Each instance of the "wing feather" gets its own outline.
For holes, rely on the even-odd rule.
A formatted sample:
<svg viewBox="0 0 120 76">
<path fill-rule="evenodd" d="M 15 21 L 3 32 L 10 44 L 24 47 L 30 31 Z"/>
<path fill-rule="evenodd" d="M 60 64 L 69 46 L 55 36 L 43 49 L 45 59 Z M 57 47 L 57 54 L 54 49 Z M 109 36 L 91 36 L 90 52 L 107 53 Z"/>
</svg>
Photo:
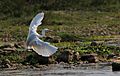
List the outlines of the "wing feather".
<svg viewBox="0 0 120 76">
<path fill-rule="evenodd" d="M 38 13 L 33 19 L 30 24 L 30 28 L 35 28 L 36 26 L 36 28 L 43 23 L 40 21 L 42 21 L 44 17 L 44 13 L 42 12 L 43 13 Z"/>
<path fill-rule="evenodd" d="M 49 44 L 50 43 L 43 42 L 43 41 L 39 39 L 35 39 L 32 43 L 32 47 L 33 45 L 32 49 L 37 53 L 40 55 L 47 57 L 51 56 L 53 54 L 57 51 L 58 48 L 54 46 Z"/>
</svg>

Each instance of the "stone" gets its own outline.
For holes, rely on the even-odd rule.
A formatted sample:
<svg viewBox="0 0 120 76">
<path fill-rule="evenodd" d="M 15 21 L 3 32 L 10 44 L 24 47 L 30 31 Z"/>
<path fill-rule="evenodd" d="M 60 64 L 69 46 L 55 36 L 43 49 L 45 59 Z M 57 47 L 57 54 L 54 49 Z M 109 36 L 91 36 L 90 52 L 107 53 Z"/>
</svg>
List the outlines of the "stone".
<svg viewBox="0 0 120 76">
<path fill-rule="evenodd" d="M 21 48 L 21 46 L 16 43 L 14 45 L 15 48 Z"/>
<path fill-rule="evenodd" d="M 15 43 L 14 42 L 14 47 L 17 48 L 25 48 L 25 42 L 23 41 Z"/>
<path fill-rule="evenodd" d="M 16 48 L 3 48 L 3 51 L 11 51 L 12 52 L 16 50 Z"/>
<path fill-rule="evenodd" d="M 4 52 L 2 51 L 4 50 L 0 49 L 0 53 Z"/>
<path fill-rule="evenodd" d="M 9 59 L 4 59 L 6 60 L 3 60 L 1 64 L 3 68 L 11 68 L 11 64 L 12 65 Z"/>
<path fill-rule="evenodd" d="M 0 49 L 6 48 L 10 48 L 14 47 L 14 44 L 10 43 L 4 43 L 6 44 L 2 44 L 0 47 Z"/>
<path fill-rule="evenodd" d="M 10 53 L 16 51 L 16 48 L 15 48 L 13 43 L 6 43 L 0 46 L 0 52 L 1 54 L 5 54 Z"/>
<path fill-rule="evenodd" d="M 80 56 L 79 52 L 74 52 L 73 55 L 73 60 L 75 61 L 79 61 L 80 60 Z"/>
<path fill-rule="evenodd" d="M 62 51 L 61 54 L 56 58 L 58 59 L 56 59 L 58 63 L 61 62 L 69 63 L 69 62 L 73 60 L 73 52 L 70 51 L 72 50 L 65 50 L 67 51 Z"/>
<path fill-rule="evenodd" d="M 107 59 L 112 59 L 116 57 L 118 57 L 114 54 L 109 54 L 107 57 Z"/>
<path fill-rule="evenodd" d="M 37 57 L 39 60 L 38 59 L 39 64 L 49 64 L 54 63 L 55 60 L 54 60 L 52 56 L 50 57 L 46 57 L 38 55 Z"/>
<path fill-rule="evenodd" d="M 97 46 L 97 42 L 96 41 L 92 41 L 90 45 L 93 46 Z"/>
<path fill-rule="evenodd" d="M 11 64 L 10 60 L 8 59 L 6 59 L 2 61 L 3 66 L 4 65 L 9 64 Z"/>
<path fill-rule="evenodd" d="M 50 64 L 55 62 L 54 58 L 52 56 L 50 57 L 44 57 L 40 55 L 38 55 L 38 54 L 34 52 L 34 53 L 26 57 L 25 62 L 24 60 L 23 64 L 27 64 L 25 63 L 32 65 L 38 64 L 38 63 L 43 65 L 46 64 Z"/>
<path fill-rule="evenodd" d="M 120 63 L 114 62 L 112 64 L 112 71 L 120 71 Z"/>
<path fill-rule="evenodd" d="M 11 68 L 11 65 L 10 64 L 6 64 L 5 63 L 4 68 Z"/>
<path fill-rule="evenodd" d="M 0 60 L 0 65 L 2 65 L 2 60 Z"/>
<path fill-rule="evenodd" d="M 89 63 L 96 63 L 98 60 L 96 55 L 92 54 L 85 54 L 87 55 L 82 55 L 80 59 L 80 60 L 84 62 L 87 61 Z"/>
</svg>

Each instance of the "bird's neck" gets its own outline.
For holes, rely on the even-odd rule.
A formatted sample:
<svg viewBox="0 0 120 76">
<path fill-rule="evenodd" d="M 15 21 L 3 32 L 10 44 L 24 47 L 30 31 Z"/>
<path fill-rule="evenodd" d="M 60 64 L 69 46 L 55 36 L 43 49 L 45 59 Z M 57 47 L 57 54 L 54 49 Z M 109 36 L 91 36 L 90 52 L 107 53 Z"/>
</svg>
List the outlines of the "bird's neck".
<svg viewBox="0 0 120 76">
<path fill-rule="evenodd" d="M 37 35 L 41 37 L 45 37 L 45 30 L 42 30 L 42 31 L 41 35 L 36 32 L 37 29 L 32 30 L 32 27 L 29 31 L 29 35 L 32 34 L 33 34 Z"/>
<path fill-rule="evenodd" d="M 45 37 L 45 30 L 42 30 L 42 36 Z"/>
</svg>

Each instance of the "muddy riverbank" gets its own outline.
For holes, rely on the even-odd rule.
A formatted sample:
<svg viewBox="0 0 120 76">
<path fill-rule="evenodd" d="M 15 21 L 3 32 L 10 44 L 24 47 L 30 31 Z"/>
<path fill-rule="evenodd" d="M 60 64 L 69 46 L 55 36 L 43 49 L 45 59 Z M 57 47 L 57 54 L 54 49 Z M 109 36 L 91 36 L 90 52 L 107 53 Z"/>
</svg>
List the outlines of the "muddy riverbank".
<svg viewBox="0 0 120 76">
<path fill-rule="evenodd" d="M 74 46 L 64 47 L 59 47 L 58 51 L 53 55 L 49 57 L 44 57 L 40 56 L 33 51 L 29 51 L 24 48 L 26 48 L 25 46 L 25 42 L 6 43 L 1 44 L 0 47 L 0 67 L 3 68 L 13 68 L 11 67 L 20 68 L 21 66 L 25 66 L 42 67 L 39 65 L 41 65 L 58 64 L 62 62 L 70 64 L 78 64 L 91 63 L 95 63 L 112 62 L 112 61 L 114 58 L 119 56 L 119 52 L 120 48 L 116 46 L 105 46 L 103 43 L 99 43 L 97 41 L 91 42 L 90 43 L 86 45 L 84 43 L 86 42 L 74 42 Z M 72 42 L 71 46 L 73 44 Z"/>
<path fill-rule="evenodd" d="M 112 69 L 112 59 L 117 56 L 117 53 L 114 53 L 114 51 L 119 50 L 119 47 L 115 46 L 116 47 L 111 46 L 109 47 L 101 45 L 101 43 L 93 42 L 89 43 L 91 44 L 84 45 L 84 46 L 84 50 L 88 50 L 87 52 L 85 51 L 82 53 L 73 49 L 69 48 L 59 48 L 59 51 L 57 52 L 52 56 L 48 58 L 43 57 L 36 54 L 35 52 L 31 51 L 26 51 L 25 49 L 24 42 L 22 43 L 6 43 L 1 45 L 0 48 L 1 49 L 0 52 L 0 76 L 38 76 L 119 76 L 120 72 L 113 72 Z M 91 48 L 94 49 L 92 52 L 88 52 Z M 82 47 L 83 47 L 80 43 L 75 43 Z M 110 53 L 108 52 L 112 50 L 112 52 Z M 106 54 L 101 54 L 104 53 Z M 93 53 L 94 52 L 96 53 Z M 109 53 L 106 53 L 107 52 Z"/>
</svg>

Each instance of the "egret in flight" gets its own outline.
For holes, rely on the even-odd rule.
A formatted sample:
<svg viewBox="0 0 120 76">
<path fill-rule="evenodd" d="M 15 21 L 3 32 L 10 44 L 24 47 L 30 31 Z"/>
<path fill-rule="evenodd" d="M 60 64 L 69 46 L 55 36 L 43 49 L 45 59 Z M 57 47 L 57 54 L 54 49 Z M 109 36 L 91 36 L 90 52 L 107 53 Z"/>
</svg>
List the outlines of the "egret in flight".
<svg viewBox="0 0 120 76">
<path fill-rule="evenodd" d="M 49 57 L 50 56 L 56 52 L 58 48 L 54 46 L 47 42 L 42 41 L 40 38 L 45 37 L 45 32 L 49 30 L 50 29 L 43 29 L 41 34 L 38 34 L 37 31 L 37 27 L 42 24 L 42 21 L 44 17 L 44 13 L 42 12 L 43 13 L 38 13 L 33 19 L 30 24 L 29 31 L 27 39 L 27 43 L 25 44 L 27 44 L 27 48 L 29 49 L 33 49 L 36 53 L 45 57 Z"/>
</svg>

